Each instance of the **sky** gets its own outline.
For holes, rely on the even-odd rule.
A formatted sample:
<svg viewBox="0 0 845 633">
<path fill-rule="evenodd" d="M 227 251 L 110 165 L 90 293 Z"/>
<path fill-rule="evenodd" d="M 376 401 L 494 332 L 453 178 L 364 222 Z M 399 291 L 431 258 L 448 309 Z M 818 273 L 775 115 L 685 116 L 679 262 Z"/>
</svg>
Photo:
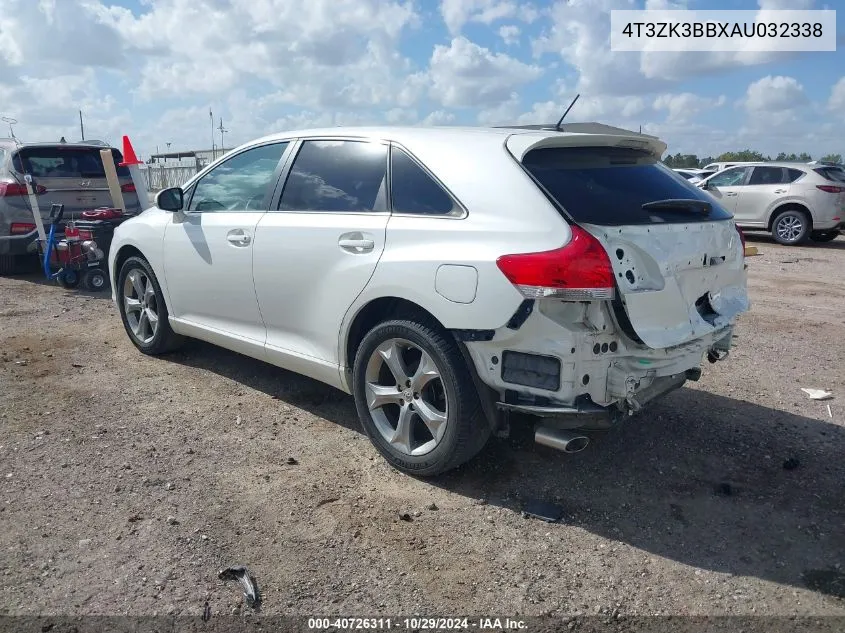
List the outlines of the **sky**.
<svg viewBox="0 0 845 633">
<path fill-rule="evenodd" d="M 83 112 L 86 136 L 118 144 L 123 133 L 129 135 L 142 159 L 157 151 L 203 149 L 212 146 L 211 110 L 216 128 L 223 118 L 225 148 L 271 133 L 316 126 L 372 124 L 433 125 L 492 125 L 555 122 L 577 92 L 582 96 L 566 119 L 608 123 L 657 135 L 669 144 L 669 151 L 708 156 L 748 148 L 770 153 L 845 154 L 845 53 L 773 53 L 611 52 L 609 40 L 610 9 L 670 8 L 717 9 L 835 8 L 839 0 L 61 0 L 0 0 L 0 116 L 16 119 L 14 134 L 23 141 L 80 140 L 79 109 Z M 845 9 L 837 14 L 838 46 L 845 46 Z M 0 136 L 8 136 L 8 125 L 0 122 Z"/>
</svg>

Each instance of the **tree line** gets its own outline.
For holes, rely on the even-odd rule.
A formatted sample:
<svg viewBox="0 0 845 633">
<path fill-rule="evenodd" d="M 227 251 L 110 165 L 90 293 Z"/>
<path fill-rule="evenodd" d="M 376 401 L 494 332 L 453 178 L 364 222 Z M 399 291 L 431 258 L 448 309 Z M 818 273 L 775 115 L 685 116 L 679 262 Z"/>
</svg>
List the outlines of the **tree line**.
<svg viewBox="0 0 845 633">
<path fill-rule="evenodd" d="M 670 168 L 701 168 L 713 162 L 758 162 L 775 160 L 776 161 L 810 162 L 814 159 L 809 153 L 803 152 L 799 154 L 781 152 L 774 158 L 757 151 L 747 150 L 726 152 L 716 157 L 709 156 L 699 159 L 697 155 L 677 153 L 673 155 L 669 154 L 662 161 Z M 829 154 L 818 159 L 821 161 L 842 164 L 842 154 Z"/>
</svg>

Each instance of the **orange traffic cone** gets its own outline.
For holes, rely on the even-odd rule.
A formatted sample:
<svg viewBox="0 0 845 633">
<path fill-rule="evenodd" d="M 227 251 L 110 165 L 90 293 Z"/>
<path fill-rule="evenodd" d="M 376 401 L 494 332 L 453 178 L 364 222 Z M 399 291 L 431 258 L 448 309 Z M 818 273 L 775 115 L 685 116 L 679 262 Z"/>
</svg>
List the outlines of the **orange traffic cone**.
<svg viewBox="0 0 845 633">
<path fill-rule="evenodd" d="M 123 137 L 123 156 L 124 160 L 119 164 L 121 167 L 135 165 L 140 165 L 144 163 L 137 158 L 137 157 L 129 139 L 125 134 Z"/>
</svg>

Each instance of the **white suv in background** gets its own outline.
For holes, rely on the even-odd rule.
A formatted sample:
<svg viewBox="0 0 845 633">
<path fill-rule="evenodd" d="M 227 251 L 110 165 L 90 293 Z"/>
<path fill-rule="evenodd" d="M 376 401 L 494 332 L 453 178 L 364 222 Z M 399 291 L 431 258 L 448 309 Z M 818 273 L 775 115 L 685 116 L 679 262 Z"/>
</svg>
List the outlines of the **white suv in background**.
<svg viewBox="0 0 845 633">
<path fill-rule="evenodd" d="M 770 231 L 775 240 L 782 244 L 791 245 L 798 244 L 810 238 L 818 242 L 834 240 L 845 226 L 845 184 L 842 180 L 842 168 L 783 162 L 767 162 L 732 167 L 711 176 L 696 185 L 708 192 L 726 209 L 734 215 L 737 225 L 744 229 Z"/>
<path fill-rule="evenodd" d="M 540 416 L 534 435 L 539 442 L 570 452 L 584 448 L 587 437 L 570 431 L 601 415 L 616 419 L 636 412 L 649 401 L 700 376 L 703 357 L 715 362 L 728 355 L 736 316 L 748 308 L 743 244 L 729 212 L 659 162 L 666 145 L 655 138 L 604 126 L 572 124 L 565 131 L 508 129 L 336 128 L 276 134 L 242 146 L 203 170 L 183 187 L 160 191 L 155 206 L 117 228 L 109 255 L 113 296 L 130 340 L 145 354 L 173 351 L 185 336 L 199 338 L 311 377 L 353 395 L 363 427 L 384 458 L 401 471 L 430 476 L 457 466 L 479 452 L 493 431 L 507 428 L 504 411 Z"/>
</svg>

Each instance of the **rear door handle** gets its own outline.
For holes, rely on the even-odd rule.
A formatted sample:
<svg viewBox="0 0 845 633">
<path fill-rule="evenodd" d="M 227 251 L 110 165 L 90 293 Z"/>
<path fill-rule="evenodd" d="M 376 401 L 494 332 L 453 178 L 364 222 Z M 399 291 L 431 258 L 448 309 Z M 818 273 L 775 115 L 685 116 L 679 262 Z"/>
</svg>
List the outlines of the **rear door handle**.
<svg viewBox="0 0 845 633">
<path fill-rule="evenodd" d="M 372 251 L 374 249 L 375 243 L 373 239 L 366 238 L 363 234 L 359 232 L 349 233 L 340 236 L 338 243 L 339 247 L 348 252 L 360 254 Z"/>
<path fill-rule="evenodd" d="M 726 197 L 733 197 L 739 195 L 735 192 L 727 192 L 725 193 Z"/>
<path fill-rule="evenodd" d="M 783 194 L 787 192 L 788 191 L 781 189 L 777 189 L 779 190 L 774 190 L 774 193 L 777 194 Z"/>
<path fill-rule="evenodd" d="M 241 229 L 234 229 L 227 234 L 227 240 L 232 244 L 236 246 L 245 246 L 249 245 L 251 241 L 251 237 L 247 234 Z"/>
</svg>

